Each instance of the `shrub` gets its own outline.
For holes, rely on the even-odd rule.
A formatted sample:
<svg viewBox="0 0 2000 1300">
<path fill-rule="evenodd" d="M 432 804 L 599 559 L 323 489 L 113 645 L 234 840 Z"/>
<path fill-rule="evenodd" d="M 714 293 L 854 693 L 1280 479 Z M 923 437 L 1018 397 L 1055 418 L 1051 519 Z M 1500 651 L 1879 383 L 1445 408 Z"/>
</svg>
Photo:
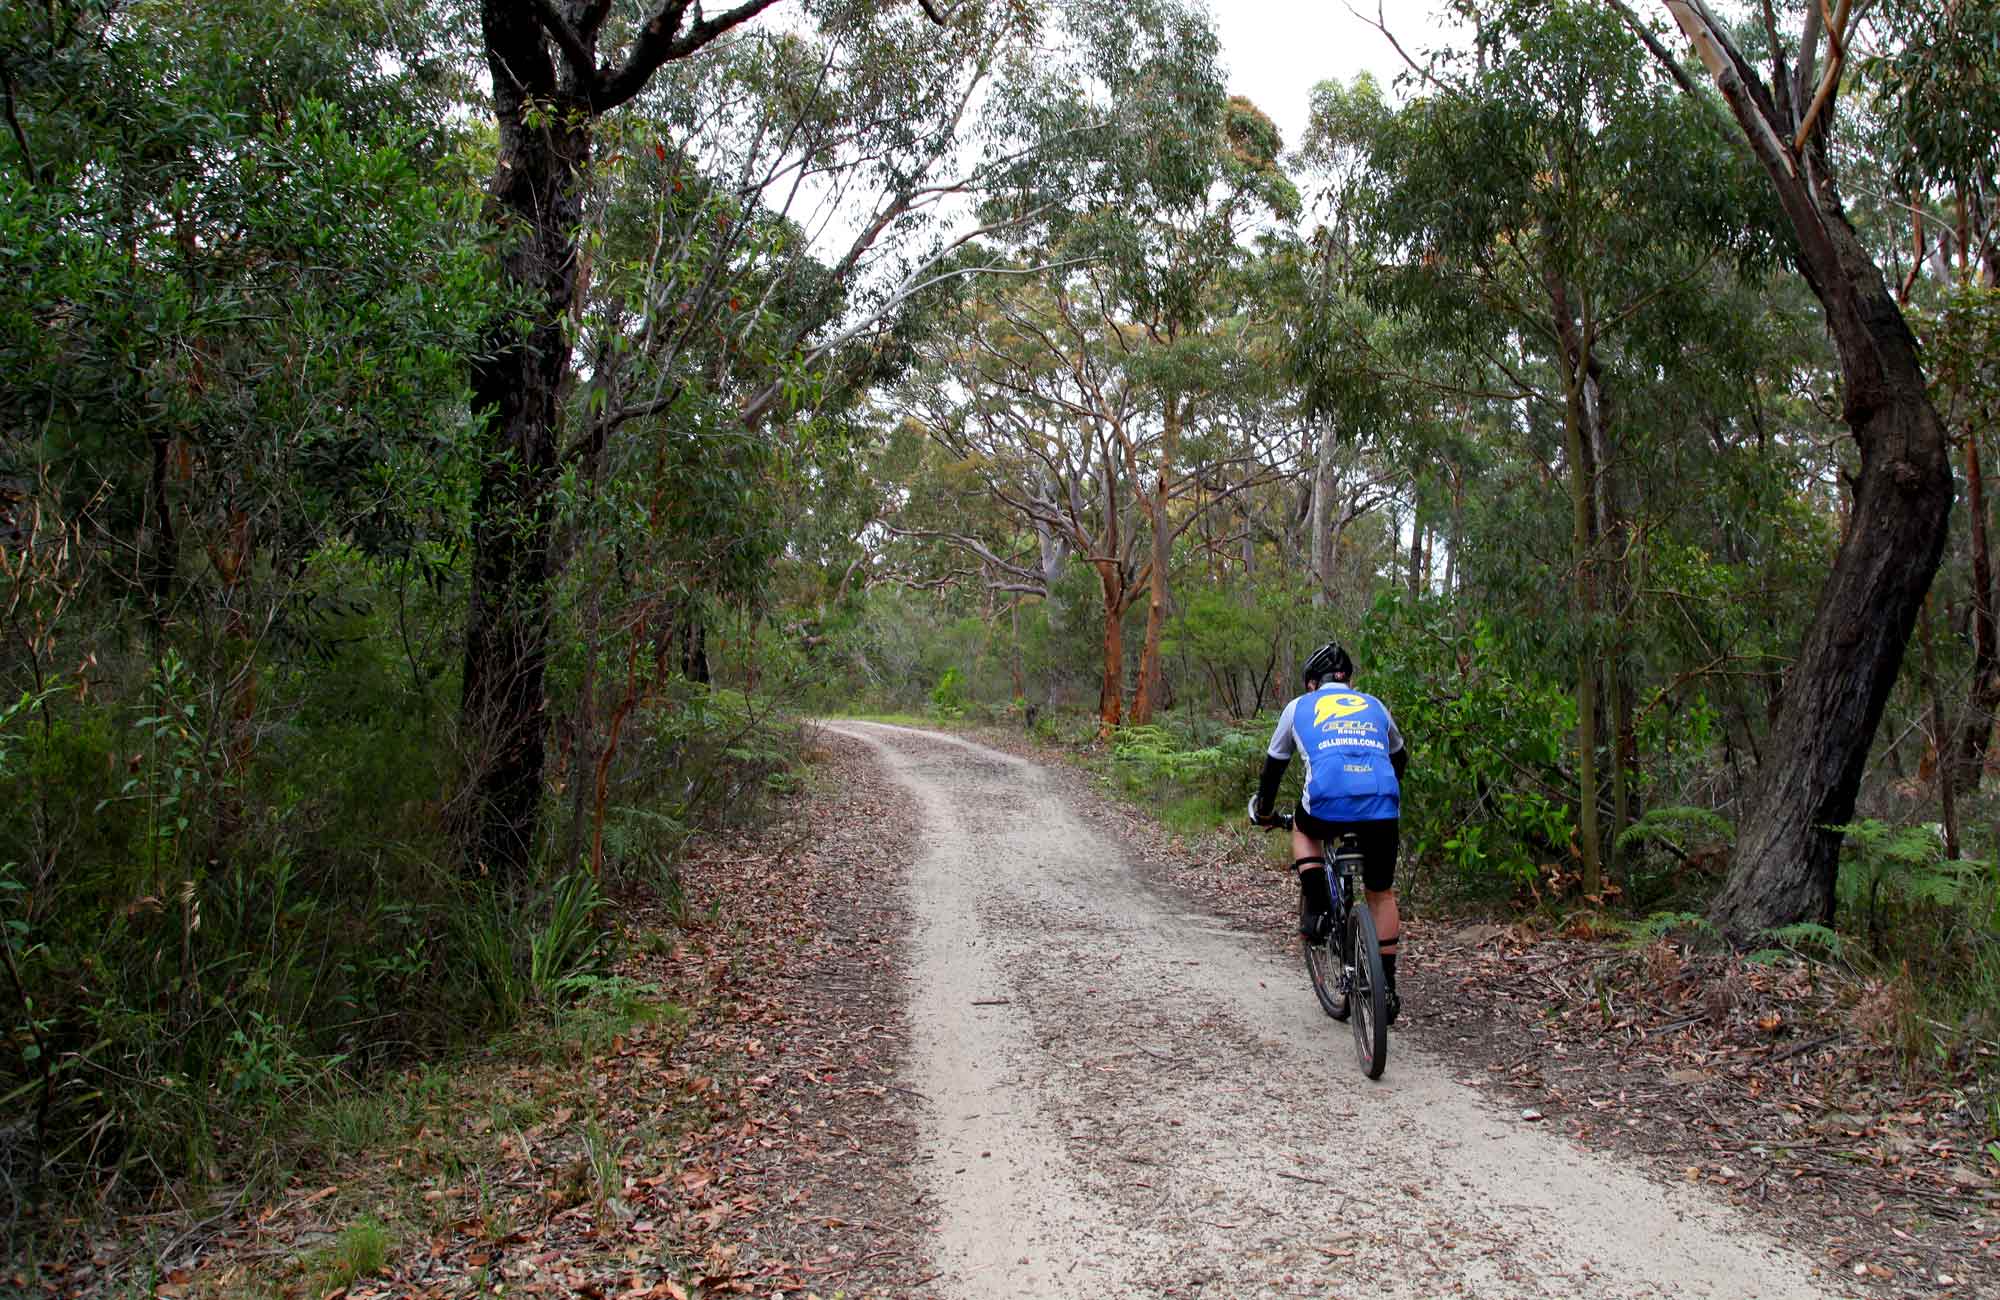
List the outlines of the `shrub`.
<svg viewBox="0 0 2000 1300">
<path fill-rule="evenodd" d="M 941 719 L 954 720 L 964 717 L 970 702 L 964 679 L 956 666 L 945 670 L 930 694 L 930 708 L 933 715 Z"/>
</svg>

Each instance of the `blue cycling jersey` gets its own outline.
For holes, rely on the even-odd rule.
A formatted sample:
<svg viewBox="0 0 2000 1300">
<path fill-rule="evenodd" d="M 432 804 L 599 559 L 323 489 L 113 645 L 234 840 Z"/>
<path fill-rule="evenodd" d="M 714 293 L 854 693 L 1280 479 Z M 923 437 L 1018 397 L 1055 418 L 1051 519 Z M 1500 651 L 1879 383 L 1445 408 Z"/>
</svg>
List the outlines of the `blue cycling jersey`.
<svg viewBox="0 0 2000 1300">
<path fill-rule="evenodd" d="M 1399 817 L 1400 788 L 1390 755 L 1403 748 L 1403 739 L 1385 705 L 1374 697 L 1337 682 L 1294 699 L 1285 706 L 1267 752 L 1272 759 L 1289 760 L 1295 752 L 1303 756 L 1307 771 L 1301 805 L 1308 814 L 1326 821 L 1369 821 Z"/>
</svg>

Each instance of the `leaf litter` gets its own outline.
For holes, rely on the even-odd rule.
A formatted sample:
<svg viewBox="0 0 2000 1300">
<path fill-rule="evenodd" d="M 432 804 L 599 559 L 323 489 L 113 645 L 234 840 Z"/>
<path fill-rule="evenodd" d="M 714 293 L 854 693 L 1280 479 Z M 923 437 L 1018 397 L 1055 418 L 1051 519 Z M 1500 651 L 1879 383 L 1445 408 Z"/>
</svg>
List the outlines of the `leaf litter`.
<svg viewBox="0 0 2000 1300">
<path fill-rule="evenodd" d="M 265 1205 L 188 1228 L 185 1214 L 122 1227 L 172 1241 L 151 1289 L 158 1297 L 317 1293 L 310 1267 L 358 1214 L 389 1222 L 396 1243 L 383 1270 L 326 1293 L 352 1300 L 492 1294 L 609 1297 L 856 1297 L 916 1295 L 935 1275 L 923 1251 L 928 1215 L 913 1177 L 914 1103 L 895 1080 L 904 1052 L 901 875 L 910 859 L 915 809 L 855 744 L 824 738 L 815 785 L 787 823 L 703 847 L 684 867 L 688 916 L 713 918 L 684 931 L 654 905 L 633 904 L 624 920 L 634 943 L 620 973 L 657 986 L 681 1014 L 640 1022 L 581 1058 L 543 1064 L 494 1052 L 453 1071 L 450 1098 L 400 1141 L 304 1179 Z M 1447 1060 L 1498 1110 L 1558 1128 L 1574 1143 L 1642 1160 L 1660 1179 L 1704 1184 L 1872 1295 L 2000 1295 L 2000 1166 L 1985 1134 L 1991 1047 L 1914 1065 L 1880 1034 L 1880 992 L 1800 961 L 1760 966 L 1665 939 L 1637 948 L 1590 935 L 1544 936 L 1522 924 L 1482 924 L 1406 909 L 1405 1013 L 1397 1032 Z M 1077 809 L 1138 847 L 1152 884 L 1276 945 L 1289 945 L 1290 879 L 1244 834 L 1174 837 L 1074 767 L 1063 769 Z M 106 1242 L 79 1264 L 45 1274 L 44 1293 L 81 1296 L 129 1286 L 132 1254 Z M 1051 756 L 1011 733 L 981 733 L 982 742 L 1046 760 Z"/>
<path fill-rule="evenodd" d="M 658 990 L 655 1010 L 586 1050 L 554 1054 L 528 1030 L 448 1070 L 448 1088 L 410 1129 L 257 1205 L 183 1235 L 157 1266 L 137 1261 L 139 1232 L 185 1227 L 170 1215 L 151 1225 L 125 1224 L 88 1264 L 45 1273 L 45 1295 L 95 1295 L 152 1274 L 154 1296 L 326 1295 L 348 1300 L 570 1295 L 600 1300 L 905 1296 L 924 1281 L 923 1213 L 911 1173 L 915 1123 L 895 1077 L 905 1049 L 899 887 L 917 820 L 908 800 L 851 741 L 830 737 L 815 754 L 816 777 L 788 814 L 730 841 L 709 838 L 684 863 L 683 929 L 653 900 L 621 900 L 627 945 L 617 974 Z M 387 1225 L 393 1245 L 382 1269 L 329 1288 L 326 1264 L 344 1227 L 364 1215 Z"/>
</svg>

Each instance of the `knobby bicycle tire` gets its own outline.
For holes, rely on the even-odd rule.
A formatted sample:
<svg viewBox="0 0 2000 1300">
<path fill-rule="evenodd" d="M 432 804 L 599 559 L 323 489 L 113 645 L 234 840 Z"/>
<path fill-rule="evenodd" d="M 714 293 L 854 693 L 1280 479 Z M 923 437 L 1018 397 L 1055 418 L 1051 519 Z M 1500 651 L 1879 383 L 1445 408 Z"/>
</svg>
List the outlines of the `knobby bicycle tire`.
<svg viewBox="0 0 2000 1300">
<path fill-rule="evenodd" d="M 1306 968 L 1317 1000 L 1327 1015 L 1337 1020 L 1346 1020 L 1348 1016 L 1348 1002 L 1341 990 L 1341 965 L 1336 943 L 1337 931 L 1333 924 L 1328 924 L 1322 936 L 1316 939 L 1302 936 L 1301 941 Z M 1300 904 L 1301 920 L 1306 912 L 1303 897 Z"/>
<path fill-rule="evenodd" d="M 1358 902 L 1351 910 L 1348 921 L 1354 970 L 1352 995 L 1353 1009 L 1351 1020 L 1359 1062 L 1368 1078 L 1379 1079 L 1385 1070 L 1388 1046 L 1387 993 L 1377 930 L 1371 913 L 1366 905 Z"/>
</svg>

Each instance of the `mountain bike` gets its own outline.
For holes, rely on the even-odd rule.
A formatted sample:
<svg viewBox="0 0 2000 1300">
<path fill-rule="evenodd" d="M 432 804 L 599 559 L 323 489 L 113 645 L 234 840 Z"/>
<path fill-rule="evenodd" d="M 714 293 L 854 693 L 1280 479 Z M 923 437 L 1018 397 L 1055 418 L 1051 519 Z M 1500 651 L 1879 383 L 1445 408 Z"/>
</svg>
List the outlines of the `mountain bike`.
<svg viewBox="0 0 2000 1300">
<path fill-rule="evenodd" d="M 1302 942 L 1306 967 L 1318 1002 L 1329 1017 L 1351 1024 L 1359 1063 L 1368 1078 L 1379 1079 L 1385 1070 L 1388 1045 L 1387 992 L 1377 929 L 1363 892 L 1363 857 L 1355 835 L 1342 835 L 1321 869 L 1326 875 L 1333 906 L 1314 935 L 1303 935 L 1305 900 L 1300 899 Z M 1292 814 L 1280 813 L 1262 823 L 1266 828 L 1292 830 Z"/>
</svg>

